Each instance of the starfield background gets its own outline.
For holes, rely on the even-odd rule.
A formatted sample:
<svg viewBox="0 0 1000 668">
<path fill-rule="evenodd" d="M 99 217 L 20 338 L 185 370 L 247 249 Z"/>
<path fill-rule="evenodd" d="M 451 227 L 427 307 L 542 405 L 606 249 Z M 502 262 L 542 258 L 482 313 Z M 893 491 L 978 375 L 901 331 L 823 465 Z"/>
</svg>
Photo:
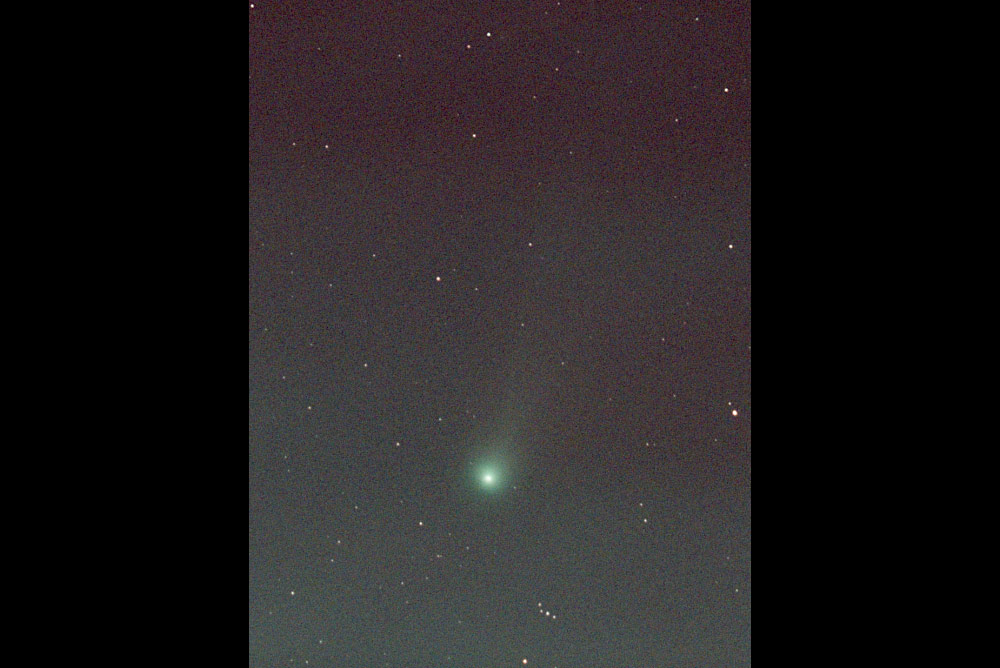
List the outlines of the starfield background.
<svg viewBox="0 0 1000 668">
<path fill-rule="evenodd" d="M 592 668 L 751 665 L 750 2 L 483 1 L 365 2 L 251 2 L 249 15 L 249 666 Z"/>
</svg>

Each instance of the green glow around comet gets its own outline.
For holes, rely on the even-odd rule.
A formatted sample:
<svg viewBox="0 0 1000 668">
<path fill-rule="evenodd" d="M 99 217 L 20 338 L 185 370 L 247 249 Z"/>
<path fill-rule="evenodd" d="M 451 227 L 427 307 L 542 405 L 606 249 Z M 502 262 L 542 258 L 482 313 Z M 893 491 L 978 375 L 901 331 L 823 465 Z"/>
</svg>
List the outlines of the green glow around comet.
<svg viewBox="0 0 1000 668">
<path fill-rule="evenodd" d="M 478 494 L 481 498 L 506 496 L 507 492 L 514 490 L 518 478 L 514 454 L 514 443 L 512 438 L 493 437 L 480 439 L 469 453 L 466 463 L 465 484 L 468 490 Z"/>
<path fill-rule="evenodd" d="M 490 461 L 484 462 L 479 462 L 476 466 L 474 474 L 474 478 L 478 487 L 481 491 L 493 493 L 499 493 L 505 486 L 505 477 L 503 465 L 494 458 Z"/>
</svg>

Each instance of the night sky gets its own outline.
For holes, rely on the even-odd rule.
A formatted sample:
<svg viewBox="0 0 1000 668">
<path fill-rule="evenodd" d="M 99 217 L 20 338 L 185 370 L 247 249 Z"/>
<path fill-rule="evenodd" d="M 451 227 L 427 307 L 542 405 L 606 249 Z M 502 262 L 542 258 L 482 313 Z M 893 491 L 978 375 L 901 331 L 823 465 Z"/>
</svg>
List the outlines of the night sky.
<svg viewBox="0 0 1000 668">
<path fill-rule="evenodd" d="M 750 3 L 545 1 L 259 2 L 249 9 L 249 665 L 356 668 L 593 668 L 747 666 L 751 663 Z"/>
</svg>

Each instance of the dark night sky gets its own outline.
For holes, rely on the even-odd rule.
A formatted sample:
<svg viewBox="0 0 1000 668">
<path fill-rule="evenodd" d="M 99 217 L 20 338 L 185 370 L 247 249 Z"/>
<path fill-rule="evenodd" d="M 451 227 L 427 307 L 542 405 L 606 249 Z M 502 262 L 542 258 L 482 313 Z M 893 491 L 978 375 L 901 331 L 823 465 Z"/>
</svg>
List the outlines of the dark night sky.
<svg viewBox="0 0 1000 668">
<path fill-rule="evenodd" d="M 750 4 L 746 3 L 549 1 L 356 2 L 253 2 L 249 25 L 249 666 L 575 668 L 750 665 L 751 572 L 750 449 Z"/>
</svg>

